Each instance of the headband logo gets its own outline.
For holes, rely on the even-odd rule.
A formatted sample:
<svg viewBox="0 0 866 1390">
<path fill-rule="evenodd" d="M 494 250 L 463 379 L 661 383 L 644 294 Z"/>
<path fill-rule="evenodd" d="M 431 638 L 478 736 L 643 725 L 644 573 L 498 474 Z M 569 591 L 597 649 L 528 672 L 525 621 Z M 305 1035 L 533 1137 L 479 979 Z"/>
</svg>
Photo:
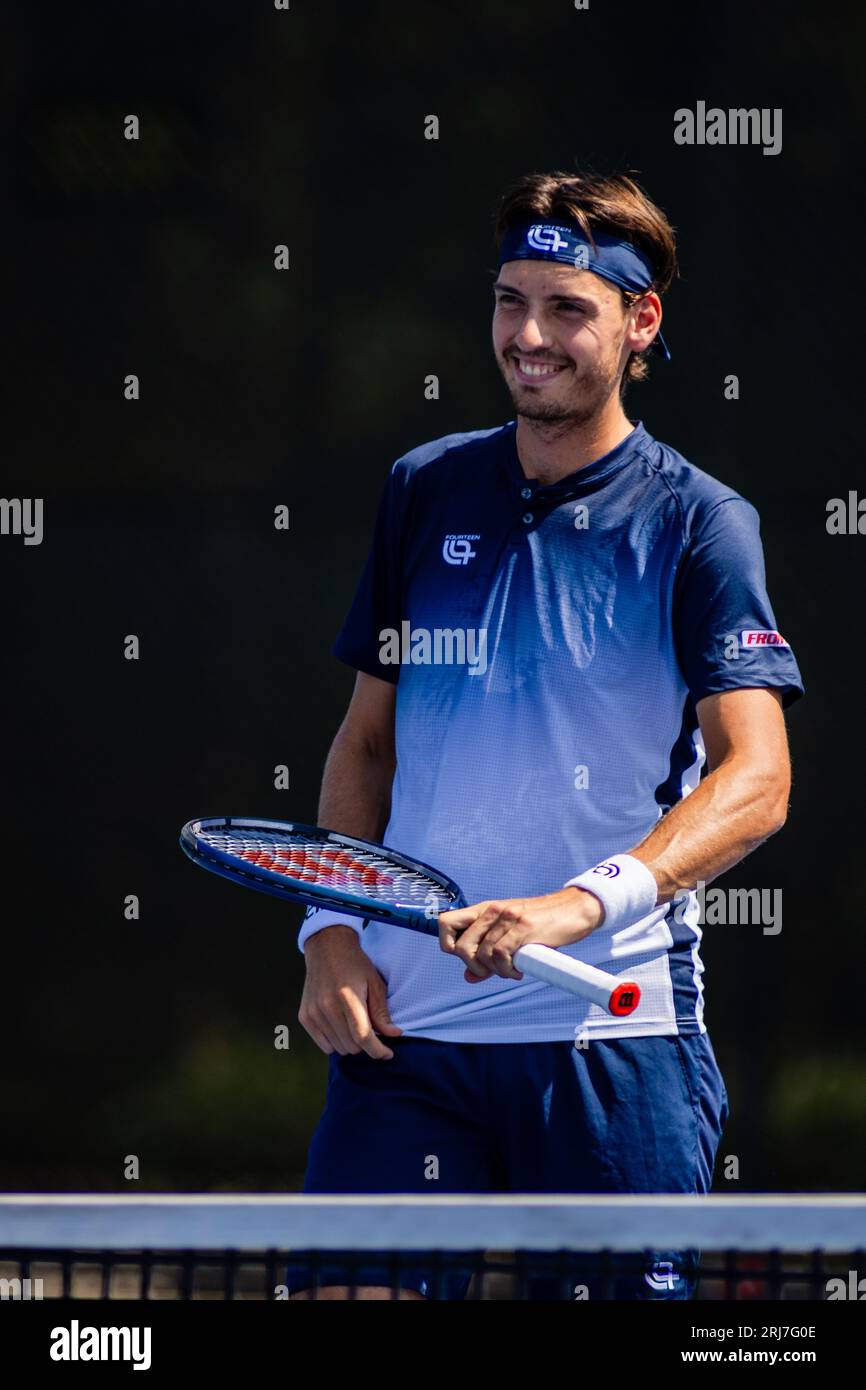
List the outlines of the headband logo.
<svg viewBox="0 0 866 1390">
<path fill-rule="evenodd" d="M 557 228 L 540 224 L 536 224 L 529 228 L 527 236 L 528 243 L 534 249 L 543 253 L 555 255 L 568 250 L 569 244 L 567 240 L 561 236 Z"/>
<path fill-rule="evenodd" d="M 544 254 L 572 260 L 575 268 L 587 269 L 589 265 L 588 247 L 581 244 L 575 248 L 566 237 L 562 236 L 558 228 L 542 224 L 534 224 L 527 232 L 527 243 L 534 250 Z"/>
</svg>

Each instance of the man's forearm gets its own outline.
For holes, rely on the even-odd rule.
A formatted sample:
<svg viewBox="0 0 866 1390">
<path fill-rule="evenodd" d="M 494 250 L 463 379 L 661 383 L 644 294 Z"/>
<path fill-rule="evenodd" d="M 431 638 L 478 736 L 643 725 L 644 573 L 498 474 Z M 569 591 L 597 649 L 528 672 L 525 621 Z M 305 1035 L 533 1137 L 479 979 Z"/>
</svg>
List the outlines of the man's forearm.
<svg viewBox="0 0 866 1390">
<path fill-rule="evenodd" d="M 357 739 L 341 729 L 335 738 L 326 761 L 321 788 L 318 817 L 320 825 L 344 834 L 377 841 L 381 839 L 390 814 L 391 789 L 396 763 L 393 747 L 377 748 Z"/>
<path fill-rule="evenodd" d="M 790 783 L 785 773 L 777 780 L 739 763 L 724 764 L 704 779 L 690 795 L 678 803 L 630 853 L 650 869 L 659 887 L 658 903 L 670 902 L 680 890 L 694 888 L 699 879 L 708 883 L 743 859 L 781 827 L 786 817 Z"/>
<path fill-rule="evenodd" d="M 359 673 L 349 710 L 334 740 L 327 758 L 322 781 L 318 818 L 320 825 L 336 832 L 364 839 L 382 840 L 390 813 L 391 789 L 396 763 L 394 729 L 395 687 Z M 322 938 L 327 937 L 333 943 L 348 940 L 346 927 L 333 927 L 334 910 L 321 908 L 307 914 L 298 939 L 299 948 L 307 955 L 309 943 L 314 942 L 314 955 L 323 949 Z M 363 918 L 337 912 L 337 921 L 344 920 L 353 933 L 361 933 Z M 331 947 L 325 941 L 324 948 L 330 951 Z"/>
</svg>

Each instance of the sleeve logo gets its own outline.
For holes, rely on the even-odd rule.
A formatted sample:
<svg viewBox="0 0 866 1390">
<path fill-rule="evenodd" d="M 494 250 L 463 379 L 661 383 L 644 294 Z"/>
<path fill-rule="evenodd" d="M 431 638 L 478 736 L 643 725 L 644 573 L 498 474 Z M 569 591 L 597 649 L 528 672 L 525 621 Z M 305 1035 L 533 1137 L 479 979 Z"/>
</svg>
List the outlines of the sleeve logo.
<svg viewBox="0 0 866 1390">
<path fill-rule="evenodd" d="M 771 646 L 776 647 L 789 648 L 789 644 L 777 630 L 743 630 L 740 635 L 741 647 L 748 648 L 767 647 Z"/>
</svg>

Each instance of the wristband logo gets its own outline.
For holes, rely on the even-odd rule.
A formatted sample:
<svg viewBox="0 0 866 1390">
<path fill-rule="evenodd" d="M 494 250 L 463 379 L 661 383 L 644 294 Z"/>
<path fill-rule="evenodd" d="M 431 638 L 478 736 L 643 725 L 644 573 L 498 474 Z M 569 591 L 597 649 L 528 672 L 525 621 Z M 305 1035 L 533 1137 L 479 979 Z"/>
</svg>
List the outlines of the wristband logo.
<svg viewBox="0 0 866 1390">
<path fill-rule="evenodd" d="M 591 871 L 591 873 L 610 878 L 614 878 L 620 874 L 620 866 L 608 861 L 605 861 L 594 867 Z"/>
</svg>

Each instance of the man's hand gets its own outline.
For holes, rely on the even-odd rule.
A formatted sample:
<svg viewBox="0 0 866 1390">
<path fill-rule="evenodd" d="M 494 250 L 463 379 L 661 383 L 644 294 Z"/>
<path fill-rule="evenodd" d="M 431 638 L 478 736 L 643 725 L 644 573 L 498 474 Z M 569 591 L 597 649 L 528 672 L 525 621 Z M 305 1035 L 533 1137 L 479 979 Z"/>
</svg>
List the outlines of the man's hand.
<svg viewBox="0 0 866 1390">
<path fill-rule="evenodd" d="M 524 976 L 514 967 L 513 956 L 519 947 L 529 944 L 543 944 L 554 948 L 580 941 L 601 925 L 604 913 L 601 903 L 592 894 L 570 886 L 550 894 L 534 898 L 487 901 L 441 914 L 439 920 L 440 947 L 444 952 L 458 956 L 468 966 L 463 977 L 470 983 L 489 978 L 493 974 L 506 978 L 521 980 Z"/>
<path fill-rule="evenodd" d="M 375 1059 L 391 1060 L 394 1053 L 376 1037 L 377 1033 L 397 1038 L 403 1031 L 392 1023 L 387 1010 L 385 982 L 361 947 L 357 934 L 352 928 L 340 925 L 325 928 L 308 939 L 304 952 L 307 971 L 298 1020 L 326 1055 L 335 1051 L 341 1055 L 364 1053 Z"/>
</svg>

